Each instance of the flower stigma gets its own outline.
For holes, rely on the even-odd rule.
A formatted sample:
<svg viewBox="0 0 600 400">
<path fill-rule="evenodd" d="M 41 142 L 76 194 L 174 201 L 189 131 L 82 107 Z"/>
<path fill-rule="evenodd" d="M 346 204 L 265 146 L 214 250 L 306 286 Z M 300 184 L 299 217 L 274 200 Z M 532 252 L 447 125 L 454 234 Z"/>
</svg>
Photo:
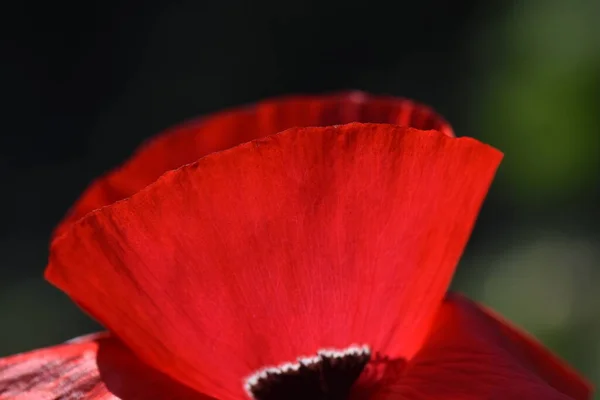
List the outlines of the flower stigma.
<svg viewBox="0 0 600 400">
<path fill-rule="evenodd" d="M 359 377 L 371 358 L 371 349 L 367 346 L 354 345 L 342 350 L 332 349 L 319 350 L 315 356 L 297 358 L 297 362 L 287 362 L 274 367 L 264 367 L 251 375 L 244 381 L 244 388 L 251 399 L 258 400 L 304 399 L 327 400 L 344 400 L 348 398 L 352 386 Z"/>
</svg>

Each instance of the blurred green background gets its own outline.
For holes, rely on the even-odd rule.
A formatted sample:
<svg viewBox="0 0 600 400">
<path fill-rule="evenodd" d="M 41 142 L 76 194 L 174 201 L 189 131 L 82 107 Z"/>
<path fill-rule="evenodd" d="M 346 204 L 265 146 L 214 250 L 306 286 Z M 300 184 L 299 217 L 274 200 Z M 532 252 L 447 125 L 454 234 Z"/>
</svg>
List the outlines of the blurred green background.
<svg viewBox="0 0 600 400">
<path fill-rule="evenodd" d="M 3 193 L 0 246 L 0 356 L 56 343 L 99 328 L 63 295 L 42 279 L 50 231 L 90 180 L 124 160 L 142 140 L 186 118 L 284 93 L 322 92 L 350 88 L 414 98 L 434 106 L 451 121 L 458 135 L 472 136 L 500 148 L 506 155 L 452 286 L 486 304 L 535 335 L 596 384 L 600 384 L 600 244 L 599 214 L 600 174 L 600 2 L 593 0 L 535 0 L 496 3 L 423 1 L 418 4 L 398 4 L 389 9 L 377 1 L 365 9 L 365 2 L 290 2 L 286 7 L 275 1 L 219 3 L 212 2 L 148 3 L 142 10 L 126 2 L 91 2 L 78 21 L 62 16 L 72 5 L 52 4 L 44 12 L 53 16 L 48 23 L 24 8 L 4 15 L 15 21 L 2 79 L 11 102 L 0 147 Z"/>
</svg>

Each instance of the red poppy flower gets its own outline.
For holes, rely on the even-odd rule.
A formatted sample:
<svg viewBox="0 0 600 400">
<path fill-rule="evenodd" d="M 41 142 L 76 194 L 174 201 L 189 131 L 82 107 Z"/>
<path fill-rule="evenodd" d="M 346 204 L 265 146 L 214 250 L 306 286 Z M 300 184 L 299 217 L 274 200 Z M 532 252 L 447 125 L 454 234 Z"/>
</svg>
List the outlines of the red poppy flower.
<svg viewBox="0 0 600 400">
<path fill-rule="evenodd" d="M 252 397 L 259 399 L 588 399 L 592 391 L 582 378 L 533 340 L 464 297 L 445 293 L 502 155 L 495 149 L 469 138 L 453 138 L 451 127 L 430 109 L 409 101 L 351 93 L 320 97 L 291 97 L 227 112 L 178 127 L 152 141 L 126 164 L 92 185 L 55 232 L 46 276 L 112 333 L 85 337 L 72 342 L 0 360 L 0 399 L 242 399 Z"/>
</svg>

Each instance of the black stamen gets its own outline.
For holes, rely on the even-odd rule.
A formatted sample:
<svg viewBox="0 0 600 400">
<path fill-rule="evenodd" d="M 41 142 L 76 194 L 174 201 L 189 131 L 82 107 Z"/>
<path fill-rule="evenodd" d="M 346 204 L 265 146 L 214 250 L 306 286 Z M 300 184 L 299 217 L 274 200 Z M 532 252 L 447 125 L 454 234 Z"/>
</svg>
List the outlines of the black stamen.
<svg viewBox="0 0 600 400">
<path fill-rule="evenodd" d="M 358 378 L 369 361 L 371 354 L 367 347 L 352 347 L 342 351 L 332 350 L 319 351 L 315 357 L 300 359 L 296 362 L 282 365 L 278 367 L 267 368 L 257 372 L 246 380 L 246 390 L 254 400 L 280 400 L 285 399 L 293 400 L 297 399 L 332 400 L 344 400 L 348 397 L 351 387 Z"/>
</svg>

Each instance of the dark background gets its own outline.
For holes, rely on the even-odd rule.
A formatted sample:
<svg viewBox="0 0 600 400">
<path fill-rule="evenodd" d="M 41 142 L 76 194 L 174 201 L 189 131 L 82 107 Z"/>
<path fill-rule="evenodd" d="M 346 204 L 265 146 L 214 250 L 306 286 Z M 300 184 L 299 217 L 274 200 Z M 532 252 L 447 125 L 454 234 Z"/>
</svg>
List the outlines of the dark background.
<svg viewBox="0 0 600 400">
<path fill-rule="evenodd" d="M 431 104 L 451 121 L 458 135 L 474 136 L 503 150 L 506 156 L 453 285 L 494 308 L 534 334 L 596 383 L 600 383 L 600 247 L 599 208 L 600 188 L 600 2 L 593 0 L 467 1 L 423 0 L 415 2 L 359 1 L 193 1 L 94 1 L 83 2 L 9 3 L 0 13 L 2 40 L 0 86 L 3 101 L 0 146 L 0 356 L 58 342 L 98 328 L 63 295 L 42 280 L 50 231 L 92 178 L 123 161 L 146 138 L 183 119 L 280 94 L 356 89 L 410 97 Z"/>
</svg>

